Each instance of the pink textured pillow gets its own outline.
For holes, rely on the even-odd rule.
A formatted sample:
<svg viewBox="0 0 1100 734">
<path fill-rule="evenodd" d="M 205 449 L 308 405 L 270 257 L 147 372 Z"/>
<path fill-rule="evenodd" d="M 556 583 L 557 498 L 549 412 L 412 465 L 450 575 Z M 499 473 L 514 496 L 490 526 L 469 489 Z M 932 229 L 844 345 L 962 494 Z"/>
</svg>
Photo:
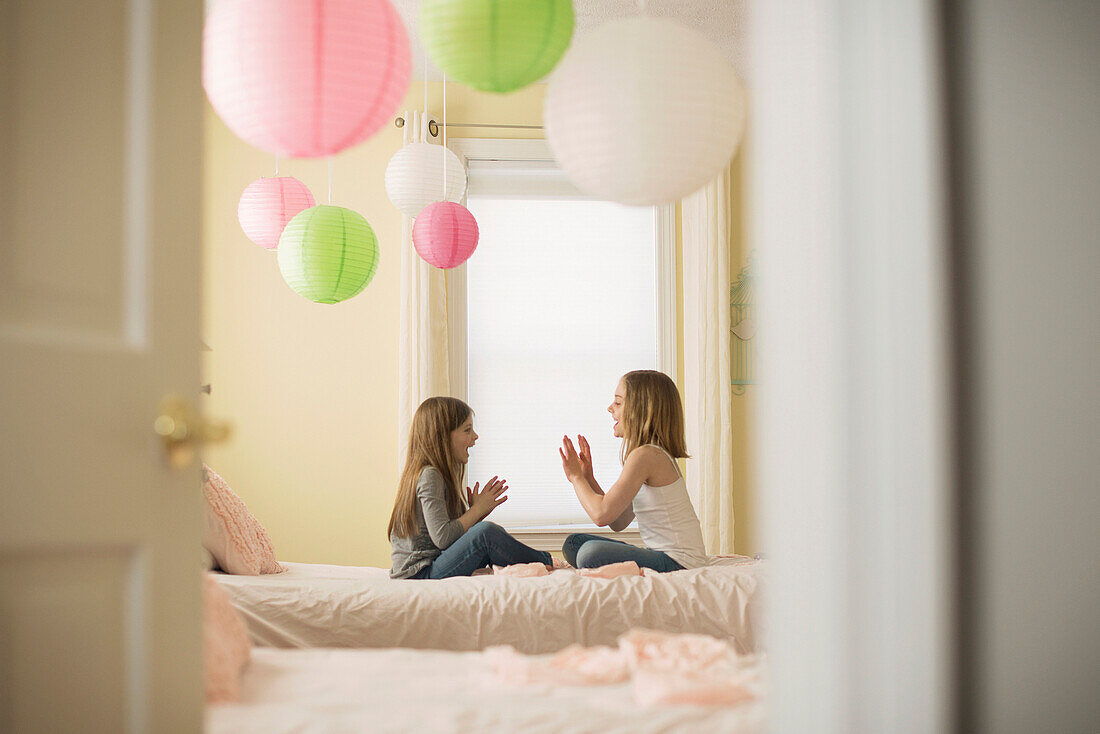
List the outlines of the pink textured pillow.
<svg viewBox="0 0 1100 734">
<path fill-rule="evenodd" d="M 203 642 L 205 694 L 207 702 L 237 701 L 240 697 L 242 673 L 250 658 L 251 644 L 244 625 L 225 592 L 210 574 L 204 574 L 203 587 Z"/>
<path fill-rule="evenodd" d="M 280 573 L 286 570 L 277 562 L 271 540 L 262 526 L 240 498 L 217 473 L 203 464 L 203 492 L 206 503 L 205 522 L 203 545 L 213 556 L 221 569 L 231 574 L 252 575 Z"/>
</svg>

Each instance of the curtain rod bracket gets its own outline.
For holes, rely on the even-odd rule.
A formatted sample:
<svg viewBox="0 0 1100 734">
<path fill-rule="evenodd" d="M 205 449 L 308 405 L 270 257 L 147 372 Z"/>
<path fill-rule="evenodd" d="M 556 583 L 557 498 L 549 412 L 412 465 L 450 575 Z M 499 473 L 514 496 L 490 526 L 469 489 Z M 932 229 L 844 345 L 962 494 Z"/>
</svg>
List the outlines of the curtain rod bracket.
<svg viewBox="0 0 1100 734">
<path fill-rule="evenodd" d="M 538 125 L 506 124 L 472 123 L 457 123 L 447 122 L 445 127 L 452 128 L 456 127 L 467 128 L 519 129 L 538 130 L 543 130 L 544 126 Z M 429 120 L 429 131 L 432 137 L 438 137 L 439 133 L 439 124 L 434 120 Z M 405 121 L 403 117 L 399 116 L 395 118 L 395 127 L 400 128 L 404 127 Z"/>
</svg>

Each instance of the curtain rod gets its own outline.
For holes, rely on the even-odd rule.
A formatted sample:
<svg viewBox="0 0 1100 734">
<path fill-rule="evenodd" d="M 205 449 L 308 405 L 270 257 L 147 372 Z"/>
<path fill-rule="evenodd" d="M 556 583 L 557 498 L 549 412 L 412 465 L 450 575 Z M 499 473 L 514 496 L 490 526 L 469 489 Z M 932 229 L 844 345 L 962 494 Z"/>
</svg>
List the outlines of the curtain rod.
<svg viewBox="0 0 1100 734">
<path fill-rule="evenodd" d="M 540 125 L 501 124 L 466 123 L 446 123 L 446 127 L 460 127 L 483 128 L 527 129 L 531 129 L 540 130 L 545 129 Z"/>
<path fill-rule="evenodd" d="M 445 127 L 484 128 L 544 130 L 543 126 L 537 125 L 501 124 L 475 123 L 458 123 L 448 122 Z M 429 132 L 433 137 L 437 137 L 439 125 L 435 120 L 429 120 Z M 399 116 L 395 118 L 395 127 L 402 128 L 406 122 L 403 117 Z"/>
</svg>

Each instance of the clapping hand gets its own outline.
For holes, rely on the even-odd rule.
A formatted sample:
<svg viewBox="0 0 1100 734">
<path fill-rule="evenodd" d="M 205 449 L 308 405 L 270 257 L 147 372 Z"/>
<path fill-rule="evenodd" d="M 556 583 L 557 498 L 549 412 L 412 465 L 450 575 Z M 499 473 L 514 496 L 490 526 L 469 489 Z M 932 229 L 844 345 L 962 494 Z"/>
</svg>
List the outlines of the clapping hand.
<svg viewBox="0 0 1100 734">
<path fill-rule="evenodd" d="M 591 451 L 588 441 L 583 435 L 578 435 L 578 442 L 580 447 L 579 456 L 582 466 L 582 470 L 586 479 L 592 483 L 594 479 Z"/>
<path fill-rule="evenodd" d="M 469 508 L 475 511 L 481 519 L 485 518 L 498 506 L 507 500 L 507 496 L 503 496 L 508 488 L 506 481 L 494 476 L 479 492 L 479 483 L 475 483 L 474 488 L 466 487 L 466 494 Z"/>
<path fill-rule="evenodd" d="M 580 454 L 576 450 L 569 436 L 563 436 L 563 445 L 559 450 L 559 454 L 562 460 L 563 469 L 567 479 L 571 482 L 579 478 L 591 480 L 593 476 L 592 469 L 591 451 L 587 441 L 583 436 L 578 435 L 578 441 L 581 447 Z"/>
</svg>

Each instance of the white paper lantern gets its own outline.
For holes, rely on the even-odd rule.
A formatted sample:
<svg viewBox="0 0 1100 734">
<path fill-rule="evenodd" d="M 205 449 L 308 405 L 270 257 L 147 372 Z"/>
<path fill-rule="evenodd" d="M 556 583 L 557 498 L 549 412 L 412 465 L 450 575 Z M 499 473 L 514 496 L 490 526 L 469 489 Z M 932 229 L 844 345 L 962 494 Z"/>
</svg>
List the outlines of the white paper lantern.
<svg viewBox="0 0 1100 734">
<path fill-rule="evenodd" d="M 561 168 L 580 189 L 595 197 L 633 205 L 648 205 L 680 200 L 709 182 L 728 164 L 742 137 L 745 117 L 744 91 L 731 65 L 714 44 L 692 30 L 670 20 L 640 17 L 606 22 L 576 41 L 552 76 L 544 99 L 544 121 L 548 142 Z"/>
<path fill-rule="evenodd" d="M 461 202 L 465 192 L 467 180 L 464 168 L 455 153 L 443 146 L 420 142 L 415 142 L 404 146 L 390 160 L 385 173 L 385 188 L 390 201 L 407 216 L 415 218 L 420 211 L 429 204 L 440 201 Z M 447 164 L 446 197 L 444 197 L 444 159 Z"/>
</svg>

